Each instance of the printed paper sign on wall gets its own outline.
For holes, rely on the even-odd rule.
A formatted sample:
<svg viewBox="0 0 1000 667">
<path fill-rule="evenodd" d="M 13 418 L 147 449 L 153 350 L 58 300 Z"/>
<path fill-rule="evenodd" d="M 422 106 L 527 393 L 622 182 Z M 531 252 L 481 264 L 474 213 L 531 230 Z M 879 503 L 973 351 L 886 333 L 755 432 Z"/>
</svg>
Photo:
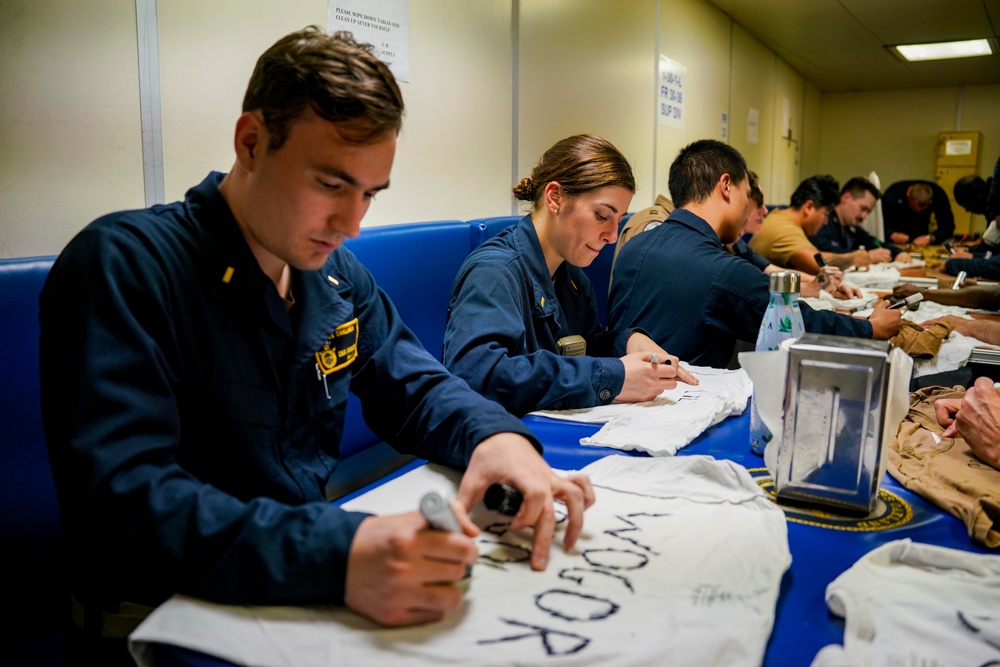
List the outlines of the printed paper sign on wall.
<svg viewBox="0 0 1000 667">
<path fill-rule="evenodd" d="M 686 77 L 686 66 L 661 54 L 659 60 L 658 97 L 658 107 L 657 116 L 659 124 L 679 129 L 684 129 L 684 101 L 685 93 L 684 84 Z"/>
<path fill-rule="evenodd" d="M 357 41 L 371 44 L 376 48 L 375 55 L 387 64 L 398 81 L 409 82 L 408 29 L 408 0 L 330 0 L 328 6 L 328 30 L 332 31 L 343 30 L 351 32 Z"/>
</svg>

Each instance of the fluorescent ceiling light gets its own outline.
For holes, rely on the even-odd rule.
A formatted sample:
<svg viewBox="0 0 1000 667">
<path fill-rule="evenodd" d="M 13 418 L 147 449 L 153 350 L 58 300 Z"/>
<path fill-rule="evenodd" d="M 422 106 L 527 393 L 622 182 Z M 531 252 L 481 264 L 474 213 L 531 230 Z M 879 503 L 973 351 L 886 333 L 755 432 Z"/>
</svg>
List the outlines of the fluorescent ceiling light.
<svg viewBox="0 0 1000 667">
<path fill-rule="evenodd" d="M 992 50 L 987 39 L 976 39 L 963 41 L 905 45 L 898 45 L 893 47 L 908 61 L 919 61 L 982 56 L 992 55 Z"/>
</svg>

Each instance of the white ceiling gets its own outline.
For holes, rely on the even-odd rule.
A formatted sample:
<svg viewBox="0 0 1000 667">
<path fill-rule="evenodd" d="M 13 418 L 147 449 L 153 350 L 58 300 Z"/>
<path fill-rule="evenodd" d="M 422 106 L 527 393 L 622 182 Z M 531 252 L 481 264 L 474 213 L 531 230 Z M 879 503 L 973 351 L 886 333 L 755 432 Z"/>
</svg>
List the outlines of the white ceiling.
<svg viewBox="0 0 1000 667">
<path fill-rule="evenodd" d="M 771 49 L 823 92 L 946 87 L 964 85 L 1000 84 L 1000 0 L 709 0 Z M 993 56 L 940 61 L 907 63 L 884 46 L 895 44 L 961 40 L 992 37 Z"/>
</svg>

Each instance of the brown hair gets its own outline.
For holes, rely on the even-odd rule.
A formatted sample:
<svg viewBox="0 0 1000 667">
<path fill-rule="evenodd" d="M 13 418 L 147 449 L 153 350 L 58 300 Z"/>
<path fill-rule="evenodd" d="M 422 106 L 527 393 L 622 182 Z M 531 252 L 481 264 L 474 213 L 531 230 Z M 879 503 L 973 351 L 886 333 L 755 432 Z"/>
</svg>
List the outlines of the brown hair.
<svg viewBox="0 0 1000 667">
<path fill-rule="evenodd" d="M 755 172 L 747 171 L 750 189 L 749 198 L 756 202 L 758 208 L 764 205 L 764 196 L 759 186 L 758 178 Z"/>
<path fill-rule="evenodd" d="M 876 201 L 881 198 L 881 193 L 877 187 L 867 178 L 859 177 L 851 177 L 842 187 L 840 191 L 840 197 L 849 192 L 853 199 L 859 199 L 863 197 L 866 191 L 871 193 Z"/>
<path fill-rule="evenodd" d="M 924 205 L 930 204 L 933 200 L 933 191 L 930 186 L 924 183 L 913 183 L 907 190 L 906 195 L 907 199 L 914 201 L 919 204 Z"/>
<path fill-rule="evenodd" d="M 260 110 L 270 136 L 268 151 L 278 150 L 288 138 L 291 124 L 310 109 L 326 120 L 346 126 L 348 132 L 342 134 L 346 140 L 360 144 L 375 142 L 389 131 L 398 133 L 401 127 L 404 107 L 400 90 L 387 66 L 374 56 L 372 45 L 357 43 L 349 32 L 336 32 L 332 36 L 313 25 L 279 39 L 258 59 L 243 101 L 243 112 Z"/>
<path fill-rule="evenodd" d="M 617 148 L 605 139 L 591 134 L 569 136 L 558 142 L 546 151 L 533 169 L 530 176 L 521 180 L 513 189 L 514 199 L 532 202 L 532 210 L 536 210 L 548 182 L 557 182 L 568 196 L 572 197 L 587 191 L 608 186 L 621 186 L 635 194 L 635 181 L 629 162 Z"/>
</svg>

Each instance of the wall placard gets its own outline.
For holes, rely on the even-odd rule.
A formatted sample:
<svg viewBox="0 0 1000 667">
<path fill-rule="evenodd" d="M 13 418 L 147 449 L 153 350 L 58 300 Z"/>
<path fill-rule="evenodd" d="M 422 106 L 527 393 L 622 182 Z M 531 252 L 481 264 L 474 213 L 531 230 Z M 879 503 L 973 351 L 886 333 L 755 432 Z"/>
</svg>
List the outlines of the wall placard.
<svg viewBox="0 0 1000 667">
<path fill-rule="evenodd" d="M 681 63 L 671 59 L 661 54 L 659 58 L 659 70 L 657 100 L 658 107 L 657 116 L 659 124 L 683 130 L 684 126 L 684 106 L 686 67 Z"/>
<path fill-rule="evenodd" d="M 328 0 L 328 30 L 332 31 L 343 30 L 350 31 L 357 41 L 371 44 L 376 48 L 375 55 L 388 64 L 397 81 L 409 82 L 408 27 L 408 0 Z"/>
</svg>

